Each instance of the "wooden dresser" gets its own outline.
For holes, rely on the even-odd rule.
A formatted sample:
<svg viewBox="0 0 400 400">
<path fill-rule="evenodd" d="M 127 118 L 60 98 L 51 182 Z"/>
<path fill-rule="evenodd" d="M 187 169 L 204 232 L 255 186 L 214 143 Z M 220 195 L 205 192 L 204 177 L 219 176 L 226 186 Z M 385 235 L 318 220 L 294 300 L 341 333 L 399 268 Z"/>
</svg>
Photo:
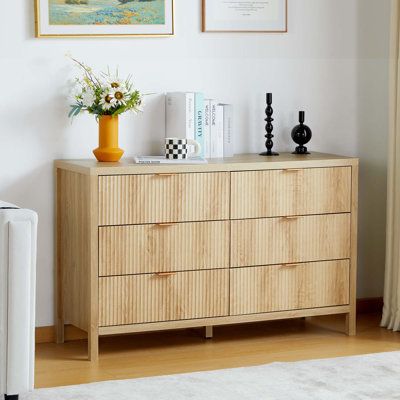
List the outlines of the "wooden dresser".
<svg viewBox="0 0 400 400">
<path fill-rule="evenodd" d="M 332 314 L 346 314 L 346 330 L 349 335 L 355 334 L 355 320 L 357 241 L 358 159 L 315 153 L 304 156 L 285 154 L 271 158 L 254 155 L 243 155 L 221 160 L 212 160 L 206 165 L 138 165 L 126 161 L 114 164 L 97 163 L 93 161 L 56 161 L 57 197 L 57 323 L 59 343 L 64 340 L 64 323 L 69 323 L 88 332 L 90 360 L 98 358 L 98 337 L 104 335 L 205 326 L 207 338 L 212 336 L 212 326 L 218 325 Z"/>
</svg>

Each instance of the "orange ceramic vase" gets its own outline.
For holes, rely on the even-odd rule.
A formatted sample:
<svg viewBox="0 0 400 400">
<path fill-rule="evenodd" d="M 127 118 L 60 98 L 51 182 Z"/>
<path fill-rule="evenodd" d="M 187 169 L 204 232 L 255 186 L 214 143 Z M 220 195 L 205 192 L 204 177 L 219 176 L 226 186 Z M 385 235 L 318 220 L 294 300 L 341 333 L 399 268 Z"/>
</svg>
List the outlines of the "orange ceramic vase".
<svg viewBox="0 0 400 400">
<path fill-rule="evenodd" d="M 118 162 L 121 158 L 124 152 L 123 150 L 118 147 L 118 116 L 113 116 L 105 115 L 99 117 L 99 147 L 93 151 L 95 156 L 99 162 Z"/>
</svg>

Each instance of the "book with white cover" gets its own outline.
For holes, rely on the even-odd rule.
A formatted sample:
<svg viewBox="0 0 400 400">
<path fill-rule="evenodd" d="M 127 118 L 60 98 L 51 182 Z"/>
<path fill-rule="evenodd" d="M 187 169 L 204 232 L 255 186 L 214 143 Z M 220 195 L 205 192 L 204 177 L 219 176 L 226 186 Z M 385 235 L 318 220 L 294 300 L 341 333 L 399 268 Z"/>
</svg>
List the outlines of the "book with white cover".
<svg viewBox="0 0 400 400">
<path fill-rule="evenodd" d="M 212 101 L 211 104 L 211 158 L 222 158 L 224 155 L 223 144 L 224 146 L 223 135 L 223 130 L 224 120 L 223 122 L 224 113 L 223 106 L 219 105 L 216 101 Z"/>
<path fill-rule="evenodd" d="M 207 160 L 201 157 L 192 157 L 185 159 L 179 159 L 181 160 L 175 159 L 168 159 L 164 156 L 135 156 L 134 158 L 134 162 L 140 164 L 207 164 Z"/>
<path fill-rule="evenodd" d="M 195 94 L 187 92 L 170 92 L 166 94 L 166 137 L 171 137 L 178 138 L 195 139 Z"/>
<path fill-rule="evenodd" d="M 230 104 L 220 104 L 223 108 L 223 153 L 224 157 L 233 157 L 234 153 L 233 132 L 233 106 Z"/>
<path fill-rule="evenodd" d="M 204 141 L 204 157 L 207 158 L 211 158 L 211 100 L 207 99 L 206 98 L 204 105 L 204 127 L 203 131 Z"/>
<path fill-rule="evenodd" d="M 195 136 L 194 138 L 197 143 L 199 143 L 201 149 L 200 152 L 200 156 L 204 158 L 204 138 L 203 134 L 204 130 L 204 94 L 200 92 L 196 92 L 194 96 L 196 97 L 194 102 L 195 106 Z"/>
</svg>

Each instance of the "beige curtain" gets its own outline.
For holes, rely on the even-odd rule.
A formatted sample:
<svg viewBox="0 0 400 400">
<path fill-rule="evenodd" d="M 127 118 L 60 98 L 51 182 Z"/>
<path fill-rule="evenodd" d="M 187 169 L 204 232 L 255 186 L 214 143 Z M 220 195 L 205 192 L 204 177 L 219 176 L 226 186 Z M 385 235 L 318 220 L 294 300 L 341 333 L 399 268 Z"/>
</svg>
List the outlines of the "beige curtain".
<svg viewBox="0 0 400 400">
<path fill-rule="evenodd" d="M 388 178 L 387 229 L 386 262 L 385 286 L 383 316 L 381 325 L 395 331 L 400 331 L 400 65 L 399 61 L 400 33 L 400 0 L 392 0 L 392 13 L 390 69 L 390 106 L 389 113 L 390 119 L 389 130 Z"/>
</svg>

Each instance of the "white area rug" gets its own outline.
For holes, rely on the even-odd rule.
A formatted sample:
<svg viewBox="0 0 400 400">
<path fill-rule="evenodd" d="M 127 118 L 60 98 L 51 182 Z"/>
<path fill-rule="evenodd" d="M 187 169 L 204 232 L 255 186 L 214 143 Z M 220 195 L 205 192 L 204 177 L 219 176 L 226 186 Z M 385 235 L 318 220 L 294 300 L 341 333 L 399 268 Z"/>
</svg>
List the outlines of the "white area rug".
<svg viewBox="0 0 400 400">
<path fill-rule="evenodd" d="M 390 352 L 360 356 L 290 363 L 276 363 L 254 367 L 224 370 L 130 380 L 104 382 L 84 385 L 37 390 L 29 395 L 22 396 L 22 400 L 182 400 L 301 400 L 305 399 L 326 400 L 361 400 L 365 399 L 382 400 L 400 399 L 400 352 Z"/>
</svg>

